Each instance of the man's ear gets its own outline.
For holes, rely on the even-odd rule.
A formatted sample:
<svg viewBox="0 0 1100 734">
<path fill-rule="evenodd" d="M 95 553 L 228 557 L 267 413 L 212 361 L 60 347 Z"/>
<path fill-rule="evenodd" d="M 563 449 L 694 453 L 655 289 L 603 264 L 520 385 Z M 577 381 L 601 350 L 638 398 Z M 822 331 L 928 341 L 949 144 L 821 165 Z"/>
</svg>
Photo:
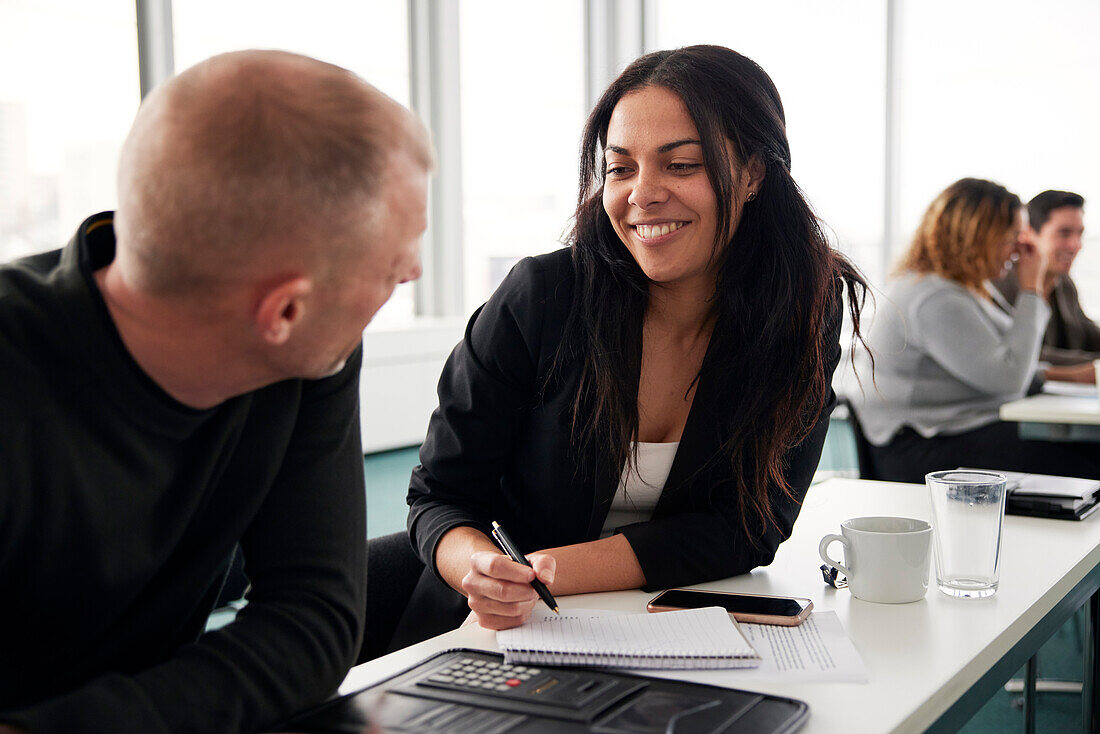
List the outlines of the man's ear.
<svg viewBox="0 0 1100 734">
<path fill-rule="evenodd" d="M 1025 225 L 1021 230 L 1021 239 L 1025 242 L 1032 244 L 1035 244 L 1037 239 L 1037 232 L 1029 225 Z"/>
<path fill-rule="evenodd" d="M 254 325 L 261 338 L 270 345 L 279 346 L 284 344 L 288 341 L 293 330 L 302 320 L 305 314 L 307 302 L 313 286 L 310 278 L 300 275 L 279 280 L 263 289 L 254 312 Z"/>
</svg>

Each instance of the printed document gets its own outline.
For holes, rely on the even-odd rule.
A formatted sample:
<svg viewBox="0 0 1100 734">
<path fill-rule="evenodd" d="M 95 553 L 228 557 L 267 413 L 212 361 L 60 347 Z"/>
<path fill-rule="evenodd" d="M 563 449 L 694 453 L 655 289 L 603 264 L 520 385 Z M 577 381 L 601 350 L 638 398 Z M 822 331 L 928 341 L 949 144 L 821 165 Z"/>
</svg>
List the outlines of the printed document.
<svg viewBox="0 0 1100 734">
<path fill-rule="evenodd" d="M 754 682 L 867 683 L 867 672 L 863 660 L 847 635 L 836 613 L 830 611 L 812 613 L 802 624 L 793 627 L 740 623 L 740 630 L 760 655 L 761 661 L 757 668 L 707 672 L 695 674 L 691 680 L 719 685 L 738 687 L 750 687 Z M 658 677 L 676 677 L 662 673 L 646 671 L 646 675 Z"/>
<path fill-rule="evenodd" d="M 761 656 L 761 665 L 750 673 L 754 680 L 814 682 L 867 682 L 867 673 L 861 657 L 844 630 L 836 612 L 813 612 L 801 625 L 793 627 L 741 623 L 741 631 Z"/>
</svg>

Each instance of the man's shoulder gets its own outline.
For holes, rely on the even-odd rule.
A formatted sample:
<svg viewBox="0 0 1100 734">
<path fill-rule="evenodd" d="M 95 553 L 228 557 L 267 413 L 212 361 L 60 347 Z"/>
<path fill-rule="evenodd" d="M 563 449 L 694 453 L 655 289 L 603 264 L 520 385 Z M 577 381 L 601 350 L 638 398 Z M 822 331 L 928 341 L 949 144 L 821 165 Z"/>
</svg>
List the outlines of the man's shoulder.
<svg viewBox="0 0 1100 734">
<path fill-rule="evenodd" d="M 1053 289 L 1049 301 L 1054 313 L 1052 317 L 1052 324 L 1056 321 L 1071 322 L 1077 324 L 1079 328 L 1090 330 L 1095 328 L 1096 320 L 1086 313 L 1081 304 L 1078 289 L 1070 276 L 1067 274 L 1060 277 Z"/>
<path fill-rule="evenodd" d="M 1075 301 L 1078 300 L 1078 290 L 1071 276 L 1067 274 L 1060 277 L 1054 288 L 1055 291 L 1066 295 Z"/>
<path fill-rule="evenodd" d="M 0 265 L 0 319 L 9 320 L 16 318 L 23 319 L 50 306 L 54 289 L 51 283 L 54 279 L 60 263 L 61 249 L 29 256 Z"/>
<path fill-rule="evenodd" d="M 80 306 L 73 303 L 74 285 L 73 273 L 64 273 L 60 249 L 26 257 L 0 266 L 0 373 L 5 377 L 0 382 L 0 395 L 6 408 L 15 413 L 19 406 L 36 411 L 36 405 L 51 394 L 67 392 L 78 389 L 84 377 L 81 366 L 84 362 L 75 358 L 76 350 L 71 316 Z"/>
<path fill-rule="evenodd" d="M 45 342 L 51 341 L 51 337 L 61 326 L 60 295 L 53 283 L 58 265 L 60 251 L 53 251 L 24 258 L 0 266 L 0 352 L 33 353 Z"/>
</svg>

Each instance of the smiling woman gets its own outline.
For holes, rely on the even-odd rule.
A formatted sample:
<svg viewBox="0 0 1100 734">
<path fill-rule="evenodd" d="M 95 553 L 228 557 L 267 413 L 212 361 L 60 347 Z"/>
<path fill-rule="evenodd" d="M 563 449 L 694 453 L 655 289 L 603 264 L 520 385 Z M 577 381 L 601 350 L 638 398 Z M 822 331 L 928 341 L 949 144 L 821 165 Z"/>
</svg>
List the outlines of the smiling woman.
<svg viewBox="0 0 1100 734">
<path fill-rule="evenodd" d="M 587 122 L 582 139 L 581 188 L 569 249 L 522 260 L 472 320 L 440 377 L 439 398 L 410 488 L 410 539 L 427 568 L 391 644 L 403 645 L 457 623 L 470 607 L 484 627 L 503 629 L 524 622 L 538 599 L 529 583 L 537 575 L 555 595 L 638 587 L 653 589 L 726 577 L 768 564 L 791 529 L 817 463 L 835 398 L 829 381 L 838 361 L 843 291 L 848 290 L 856 329 L 864 282 L 829 244 L 793 180 L 780 95 L 758 65 L 725 47 L 698 46 L 649 54 L 633 62 L 602 96 Z M 505 526 L 534 568 L 516 564 L 500 553 L 487 535 L 493 519 Z"/>
<path fill-rule="evenodd" d="M 647 87 L 624 96 L 613 112 L 608 129 L 603 207 L 616 233 L 644 273 L 654 283 L 698 290 L 698 302 L 704 303 L 714 288 L 714 256 L 717 201 L 706 172 L 698 131 L 679 96 L 664 87 Z M 745 184 L 746 174 L 743 169 L 740 183 Z M 746 194 L 739 192 L 742 201 Z"/>
</svg>

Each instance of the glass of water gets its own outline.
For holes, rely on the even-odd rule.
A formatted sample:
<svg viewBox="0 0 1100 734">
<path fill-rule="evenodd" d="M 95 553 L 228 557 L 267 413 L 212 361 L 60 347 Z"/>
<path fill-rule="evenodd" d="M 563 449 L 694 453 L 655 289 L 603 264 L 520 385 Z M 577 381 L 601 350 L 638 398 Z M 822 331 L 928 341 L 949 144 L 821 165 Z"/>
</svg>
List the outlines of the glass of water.
<svg viewBox="0 0 1100 734">
<path fill-rule="evenodd" d="M 1006 495 L 1006 477 L 999 473 L 974 470 L 935 471 L 926 475 L 926 483 L 930 491 L 933 511 L 933 540 L 937 580 L 940 591 L 951 596 L 969 598 L 989 597 L 996 592 L 999 579 L 999 564 Z"/>
</svg>

